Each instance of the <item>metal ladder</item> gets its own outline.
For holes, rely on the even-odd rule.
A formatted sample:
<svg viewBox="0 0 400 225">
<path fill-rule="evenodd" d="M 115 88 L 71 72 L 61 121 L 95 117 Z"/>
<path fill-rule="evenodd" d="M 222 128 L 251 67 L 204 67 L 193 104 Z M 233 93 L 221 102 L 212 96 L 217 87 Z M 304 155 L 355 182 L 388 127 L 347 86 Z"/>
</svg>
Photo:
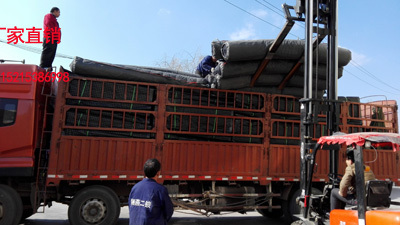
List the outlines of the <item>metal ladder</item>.
<svg viewBox="0 0 400 225">
<path fill-rule="evenodd" d="M 47 188 L 46 181 L 47 177 L 48 159 L 50 148 L 50 144 L 52 129 L 51 130 L 54 111 L 49 113 L 49 103 L 56 97 L 53 92 L 53 81 L 50 86 L 49 83 L 44 83 L 41 91 L 41 95 L 45 97 L 44 110 L 44 116 L 41 129 L 40 137 L 40 141 L 38 153 L 37 167 L 36 175 L 34 203 L 33 204 L 34 213 L 45 213 L 45 207 L 47 204 L 46 200 Z M 42 210 L 38 209 L 42 208 Z M 49 87 L 49 93 L 48 90 Z"/>
</svg>

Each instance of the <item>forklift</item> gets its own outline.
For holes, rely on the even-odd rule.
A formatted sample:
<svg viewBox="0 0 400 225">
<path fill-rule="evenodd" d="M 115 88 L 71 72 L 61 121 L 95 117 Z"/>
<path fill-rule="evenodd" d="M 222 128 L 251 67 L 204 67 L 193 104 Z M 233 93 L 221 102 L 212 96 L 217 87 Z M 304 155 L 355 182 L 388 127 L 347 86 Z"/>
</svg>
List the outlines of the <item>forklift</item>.
<svg viewBox="0 0 400 225">
<path fill-rule="evenodd" d="M 301 208 L 301 215 L 296 215 L 299 220 L 293 222 L 292 225 L 311 224 L 320 225 L 324 224 L 337 225 L 369 225 L 392 224 L 400 224 L 400 211 L 389 209 L 391 204 L 400 205 L 400 203 L 391 201 L 390 197 L 393 181 L 369 180 L 365 185 L 364 174 L 363 149 L 384 148 L 390 147 L 395 151 L 399 150 L 400 140 L 400 134 L 394 133 L 366 132 L 347 134 L 337 132 L 332 135 L 320 137 L 313 149 L 308 151 L 305 155 L 307 172 L 305 180 L 301 180 L 305 185 L 305 189 L 302 189 L 302 195 L 296 199 Z M 344 209 L 334 209 L 328 215 L 330 204 L 330 193 L 333 188 L 338 186 L 340 180 L 329 174 L 331 182 L 325 186 L 323 194 L 319 195 L 314 195 L 311 193 L 313 172 L 317 153 L 322 150 L 337 151 L 341 145 L 349 146 L 354 149 L 355 169 L 355 188 L 357 192 L 357 204 L 354 206 L 349 206 Z"/>
<path fill-rule="evenodd" d="M 342 225 L 359 224 L 357 225 L 400 224 L 400 211 L 394 211 L 387 209 L 391 205 L 390 196 L 393 182 L 373 180 L 364 185 L 363 149 L 373 147 L 392 146 L 394 150 L 398 149 L 400 142 L 400 134 L 371 132 L 344 134 L 339 132 L 339 118 L 340 112 L 337 94 L 338 66 L 338 47 L 337 34 L 338 0 L 296 0 L 296 6 L 283 5 L 288 20 L 305 22 L 306 27 L 304 61 L 305 68 L 304 75 L 304 98 L 300 99 L 301 124 L 300 161 L 300 187 L 301 193 L 297 200 L 301 214 L 294 215 L 297 220 L 291 224 L 321 224 Z M 340 181 L 338 171 L 340 144 L 354 146 L 356 175 L 357 205 L 347 210 L 330 210 L 330 194 L 332 189 L 338 186 Z M 328 54 L 327 61 L 326 98 L 319 100 L 313 92 L 313 49 L 327 36 Z M 329 176 L 330 182 L 325 185 L 323 193 L 319 195 L 312 193 L 312 179 L 314 170 L 316 155 L 320 149 L 329 151 Z M 326 112 L 326 136 L 321 137 L 317 142 L 313 141 L 313 127 L 322 119 L 317 117 L 320 112 Z M 292 16 L 290 11 L 295 10 L 296 15 Z"/>
</svg>

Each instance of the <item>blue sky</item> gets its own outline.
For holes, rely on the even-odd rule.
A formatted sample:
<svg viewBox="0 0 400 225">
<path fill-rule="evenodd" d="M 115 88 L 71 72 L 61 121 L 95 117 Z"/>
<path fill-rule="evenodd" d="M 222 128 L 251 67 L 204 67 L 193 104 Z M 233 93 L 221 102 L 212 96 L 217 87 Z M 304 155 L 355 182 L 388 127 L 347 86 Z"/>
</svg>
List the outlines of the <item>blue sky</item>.
<svg viewBox="0 0 400 225">
<path fill-rule="evenodd" d="M 0 26 L 8 28 L 16 26 L 22 28 L 43 27 L 43 16 L 54 6 L 61 8 L 61 15 L 58 20 L 62 31 L 62 41 L 58 48 L 58 53 L 112 63 L 146 66 L 154 66 L 166 57 L 188 58 L 197 53 L 203 55 L 211 54 L 211 41 L 215 39 L 225 40 L 246 39 L 274 39 L 280 31 L 275 26 L 282 27 L 285 21 L 281 16 L 271 10 L 267 6 L 277 11 L 273 6 L 280 8 L 283 3 L 294 5 L 296 0 L 230 0 L 228 1 L 267 21 L 262 21 L 240 10 L 223 0 L 145 0 L 118 1 L 90 0 L 81 1 L 73 0 L 65 1 L 49 0 L 45 1 L 21 0 L 17 1 L 3 0 L 1 5 Z M 400 46 L 398 40 L 400 32 L 397 13 L 400 6 L 400 0 L 387 0 L 379 2 L 373 0 L 355 1 L 340 0 L 339 5 L 339 45 L 352 50 L 353 60 L 345 69 L 344 75 L 339 81 L 339 96 L 355 96 L 384 95 L 389 99 L 400 101 L 400 81 L 398 73 Z M 0 43 L 0 59 L 26 60 L 28 64 L 39 64 L 40 54 L 33 53 Z M 288 38 L 304 38 L 304 23 L 300 26 L 295 25 Z M 70 59 L 56 58 L 53 65 L 69 67 Z M 7 32 L 0 29 L 0 39 L 7 40 Z M 27 46 L 41 48 L 41 44 L 24 44 Z M 380 100 L 385 97 L 364 99 L 366 100 Z"/>
</svg>

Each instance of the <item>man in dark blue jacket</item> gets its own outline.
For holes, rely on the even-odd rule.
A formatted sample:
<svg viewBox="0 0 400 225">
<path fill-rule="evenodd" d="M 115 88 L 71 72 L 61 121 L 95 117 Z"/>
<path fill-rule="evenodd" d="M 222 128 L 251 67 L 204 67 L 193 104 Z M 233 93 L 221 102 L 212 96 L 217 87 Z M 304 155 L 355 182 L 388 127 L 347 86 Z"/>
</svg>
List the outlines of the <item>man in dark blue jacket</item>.
<svg viewBox="0 0 400 225">
<path fill-rule="evenodd" d="M 156 159 L 148 159 L 144 166 L 144 171 L 146 178 L 135 185 L 132 189 L 129 196 L 129 225 L 166 225 L 173 213 L 173 205 L 169 197 L 167 189 L 162 185 L 158 184 L 156 181 L 158 177 L 161 166 L 159 161 Z"/>
<path fill-rule="evenodd" d="M 200 75 L 203 77 L 204 77 L 211 73 L 211 69 L 215 67 L 217 59 L 215 57 L 211 56 L 208 56 L 204 57 L 197 67 L 196 70 L 196 74 Z"/>
</svg>

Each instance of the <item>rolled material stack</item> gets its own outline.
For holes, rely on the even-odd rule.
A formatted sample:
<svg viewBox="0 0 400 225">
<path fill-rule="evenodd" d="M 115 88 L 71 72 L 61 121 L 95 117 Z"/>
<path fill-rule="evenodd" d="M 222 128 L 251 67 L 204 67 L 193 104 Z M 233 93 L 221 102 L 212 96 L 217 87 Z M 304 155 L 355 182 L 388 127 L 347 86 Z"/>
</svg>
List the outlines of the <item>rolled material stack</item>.
<svg viewBox="0 0 400 225">
<path fill-rule="evenodd" d="M 100 62 L 95 61 L 78 57 L 75 57 L 70 66 L 72 73 L 73 73 L 88 77 L 112 79 L 119 80 L 166 84 L 194 85 L 199 86 L 207 86 L 207 81 L 199 75 L 165 68 L 146 67 L 130 65 L 123 65 Z"/>
<path fill-rule="evenodd" d="M 182 85 L 206 87 L 208 83 L 205 79 L 198 75 L 164 68 L 159 68 L 114 64 L 106 63 L 75 57 L 70 65 L 71 71 L 68 71 L 70 75 L 69 87 L 68 91 L 71 98 L 66 98 L 66 103 L 69 107 L 65 116 L 65 125 L 67 128 L 62 132 L 67 135 L 80 136 L 113 137 L 136 138 L 155 138 L 154 132 L 147 132 L 153 130 L 155 125 L 155 118 L 152 112 L 156 111 L 155 103 L 156 99 L 157 86 L 151 84 L 177 84 Z M 95 80 L 86 78 L 101 78 L 106 80 Z M 132 81 L 141 82 L 140 84 L 125 81 Z"/>
<path fill-rule="evenodd" d="M 302 56 L 304 51 L 304 40 L 284 40 L 279 48 L 256 81 L 254 87 L 250 87 L 250 83 L 260 64 L 267 54 L 274 40 L 266 39 L 262 40 L 230 41 L 212 41 L 212 48 L 213 56 L 220 59 L 214 73 L 210 75 L 213 79 L 217 88 L 226 89 L 252 91 L 262 92 L 274 94 L 283 94 L 297 96 L 303 96 L 304 72 L 304 65 L 300 67 L 282 90 L 277 89 L 279 85 Z M 313 70 L 315 75 L 313 76 L 314 84 L 317 88 L 318 96 L 322 96 L 326 87 L 327 44 L 322 43 L 314 53 L 314 63 Z M 347 49 L 339 48 L 338 53 L 338 73 L 339 79 L 343 74 L 343 67 L 347 65 L 351 59 L 351 52 Z"/>
<path fill-rule="evenodd" d="M 156 111 L 155 105 L 157 94 L 157 86 L 149 84 L 118 81 L 102 79 L 91 79 L 71 72 L 65 102 L 66 106 L 65 117 L 65 122 L 63 130 L 63 135 L 78 136 L 107 137 L 136 138 L 154 138 L 154 132 L 146 132 L 154 129 L 155 125 L 155 117 L 152 112 Z"/>
</svg>

